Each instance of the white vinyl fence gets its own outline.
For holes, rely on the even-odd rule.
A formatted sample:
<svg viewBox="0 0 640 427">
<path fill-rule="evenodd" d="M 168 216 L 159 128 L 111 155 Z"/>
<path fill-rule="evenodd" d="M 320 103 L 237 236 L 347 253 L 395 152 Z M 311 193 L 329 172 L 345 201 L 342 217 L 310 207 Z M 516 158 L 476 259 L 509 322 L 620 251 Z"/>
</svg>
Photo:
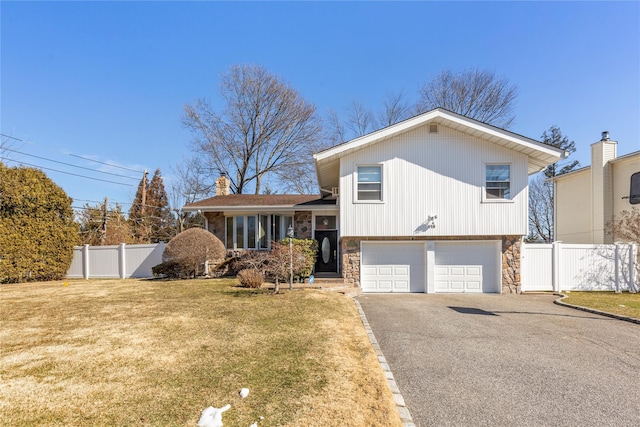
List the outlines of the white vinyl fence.
<svg viewBox="0 0 640 427">
<path fill-rule="evenodd" d="M 583 244 L 565 244 L 558 241 L 551 244 L 544 244 L 526 243 L 522 245 L 521 280 L 522 284 L 522 291 L 555 291 L 576 290 L 586 291 L 601 290 L 638 292 L 638 275 L 636 262 L 637 252 L 637 246 L 632 244 L 589 245 Z"/>
<path fill-rule="evenodd" d="M 71 266 L 67 274 L 67 278 L 145 278 L 153 276 L 152 267 L 161 263 L 165 245 L 163 242 L 157 244 L 135 245 L 122 244 L 113 246 L 91 246 L 87 245 L 74 247 L 74 255 Z"/>
</svg>

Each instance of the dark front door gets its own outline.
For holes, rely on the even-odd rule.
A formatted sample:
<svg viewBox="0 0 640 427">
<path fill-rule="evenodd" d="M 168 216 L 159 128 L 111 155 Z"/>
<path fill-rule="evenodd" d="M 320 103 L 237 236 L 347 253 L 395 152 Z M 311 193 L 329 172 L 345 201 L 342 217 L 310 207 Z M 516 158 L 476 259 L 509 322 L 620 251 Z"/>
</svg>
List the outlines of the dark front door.
<svg viewBox="0 0 640 427">
<path fill-rule="evenodd" d="M 315 230 L 315 238 L 318 242 L 318 252 L 316 260 L 315 269 L 316 272 L 337 272 L 337 230 Z"/>
</svg>

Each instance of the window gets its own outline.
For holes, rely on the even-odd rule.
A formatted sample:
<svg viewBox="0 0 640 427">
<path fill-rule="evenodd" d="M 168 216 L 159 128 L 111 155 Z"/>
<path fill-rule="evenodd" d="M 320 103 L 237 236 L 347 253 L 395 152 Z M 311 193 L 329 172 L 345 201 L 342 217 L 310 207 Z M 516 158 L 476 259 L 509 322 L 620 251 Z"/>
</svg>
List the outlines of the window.
<svg viewBox="0 0 640 427">
<path fill-rule="evenodd" d="M 236 248 L 239 249 L 244 249 L 245 247 L 245 242 L 244 238 L 245 234 L 244 229 L 245 231 L 245 225 L 244 216 L 237 216 L 236 218 L 235 216 L 236 226 Z"/>
<path fill-rule="evenodd" d="M 634 205 L 636 204 L 640 204 L 640 172 L 637 172 L 631 175 L 630 190 L 629 200 L 630 204 Z"/>
<path fill-rule="evenodd" d="M 234 249 L 234 218 L 232 217 L 227 217 L 226 220 L 226 248 L 229 249 Z"/>
<path fill-rule="evenodd" d="M 269 215 L 242 215 L 240 216 L 227 216 L 225 220 L 226 226 L 226 240 L 225 245 L 227 249 L 236 249 L 240 250 L 253 249 L 269 249 L 271 240 L 280 240 L 286 237 L 287 228 L 293 223 L 293 216 Z"/>
<path fill-rule="evenodd" d="M 374 166 L 357 166 L 357 201 L 382 201 L 382 166 L 378 165 Z"/>
<path fill-rule="evenodd" d="M 486 195 L 486 199 L 497 200 L 510 200 L 510 165 L 498 164 L 491 165 L 486 165 L 486 183 L 485 187 Z"/>
<path fill-rule="evenodd" d="M 269 227 L 268 223 L 269 217 L 268 215 L 260 215 L 259 241 L 260 248 L 269 248 L 269 240 L 268 233 Z"/>
<path fill-rule="evenodd" d="M 316 216 L 315 219 L 315 229 L 318 230 L 332 230 L 336 229 L 336 217 L 334 216 Z"/>
<path fill-rule="evenodd" d="M 256 220 L 256 216 L 247 216 L 247 239 L 248 243 L 247 247 L 250 249 L 256 249 L 256 231 L 257 233 L 256 224 L 257 226 Z"/>
</svg>

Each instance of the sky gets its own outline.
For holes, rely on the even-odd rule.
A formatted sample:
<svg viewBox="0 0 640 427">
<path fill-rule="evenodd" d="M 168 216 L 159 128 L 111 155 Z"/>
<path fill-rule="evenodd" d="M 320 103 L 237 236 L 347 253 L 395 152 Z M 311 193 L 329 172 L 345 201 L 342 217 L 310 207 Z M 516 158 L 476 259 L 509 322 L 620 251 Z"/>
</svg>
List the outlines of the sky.
<svg viewBox="0 0 640 427">
<path fill-rule="evenodd" d="M 219 79 L 232 65 L 259 64 L 289 83 L 325 117 L 330 109 L 342 112 L 353 99 L 377 111 L 387 95 L 404 91 L 410 101 L 416 101 L 418 88 L 443 70 L 461 71 L 469 68 L 489 69 L 518 87 L 516 119 L 509 130 L 537 140 L 553 124 L 577 144 L 573 158 L 588 166 L 590 145 L 598 140 L 606 129 L 618 144 L 618 155 L 640 150 L 640 2 L 261 2 L 127 2 L 18 2 L 0 1 L 0 132 L 12 151 L 3 153 L 5 165 L 25 164 L 38 166 L 74 200 L 73 206 L 93 205 L 107 197 L 110 203 L 119 202 L 127 212 L 144 170 L 161 169 L 167 188 L 175 178 L 174 168 L 192 155 L 189 144 L 192 138 L 181 122 L 183 106 L 205 97 L 217 108 L 221 106 L 217 91 Z"/>
</svg>

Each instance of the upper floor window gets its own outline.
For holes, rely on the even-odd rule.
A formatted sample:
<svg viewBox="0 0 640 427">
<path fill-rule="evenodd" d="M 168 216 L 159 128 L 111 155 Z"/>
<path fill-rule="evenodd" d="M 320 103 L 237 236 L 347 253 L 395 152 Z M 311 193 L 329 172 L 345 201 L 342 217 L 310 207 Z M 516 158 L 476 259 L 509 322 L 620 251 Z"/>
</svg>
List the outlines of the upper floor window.
<svg viewBox="0 0 640 427">
<path fill-rule="evenodd" d="M 497 200 L 511 200 L 510 189 L 510 165 L 506 164 L 490 164 L 486 166 L 486 173 L 485 192 L 486 199 Z"/>
<path fill-rule="evenodd" d="M 630 204 L 640 204 L 640 172 L 637 172 L 631 175 L 630 190 L 629 200 Z"/>
<path fill-rule="evenodd" d="M 375 165 L 373 166 L 357 166 L 357 201 L 382 201 L 382 165 Z"/>
</svg>

